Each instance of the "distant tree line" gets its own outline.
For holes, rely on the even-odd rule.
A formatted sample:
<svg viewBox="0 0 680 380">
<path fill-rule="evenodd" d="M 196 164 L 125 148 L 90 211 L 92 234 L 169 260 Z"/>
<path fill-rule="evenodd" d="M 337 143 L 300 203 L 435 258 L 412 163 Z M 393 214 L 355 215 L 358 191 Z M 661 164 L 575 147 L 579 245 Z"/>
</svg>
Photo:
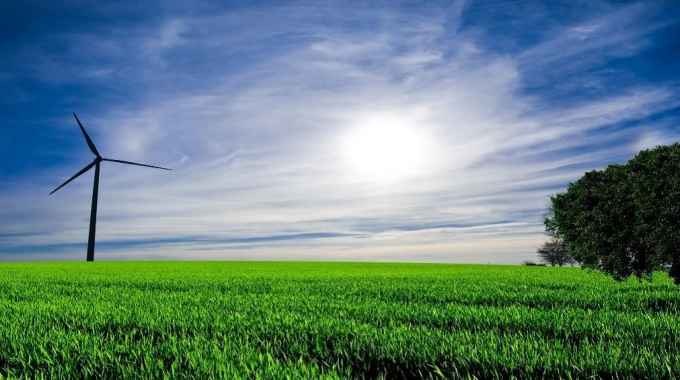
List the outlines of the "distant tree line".
<svg viewBox="0 0 680 380">
<path fill-rule="evenodd" d="M 523 265 L 528 266 L 546 266 L 546 264 L 544 263 L 536 263 L 532 261 L 528 260 L 523 262 Z"/>
<path fill-rule="evenodd" d="M 551 265 L 561 265 L 576 262 L 583 268 L 597 270 L 608 274 L 618 281 L 622 281 L 632 276 L 642 279 L 651 279 L 653 271 L 664 270 L 680 285 L 680 144 L 676 143 L 669 146 L 659 146 L 654 149 L 641 151 L 624 165 L 617 164 L 609 165 L 603 170 L 590 171 L 577 181 L 569 184 L 566 191 L 550 197 L 551 212 L 544 217 L 545 228 L 551 239 L 538 250 L 540 258 Z"/>
</svg>

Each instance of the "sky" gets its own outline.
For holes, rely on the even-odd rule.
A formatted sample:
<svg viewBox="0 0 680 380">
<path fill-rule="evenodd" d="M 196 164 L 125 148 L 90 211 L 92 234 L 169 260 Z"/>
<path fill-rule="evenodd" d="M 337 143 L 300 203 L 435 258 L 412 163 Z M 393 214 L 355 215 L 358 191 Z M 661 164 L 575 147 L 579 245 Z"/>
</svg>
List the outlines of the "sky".
<svg viewBox="0 0 680 380">
<path fill-rule="evenodd" d="M 517 264 L 537 258 L 535 249 L 545 241 L 541 219 L 551 197 L 590 170 L 625 162 L 641 150 L 680 141 L 680 1 L 334 1 L 150 1 L 138 2 L 42 1 L 0 2 L 0 261 L 85 260 L 93 177 L 92 169 L 52 195 L 48 194 L 94 159 L 71 113 L 75 111 L 104 157 L 172 168 L 170 172 L 103 161 L 101 171 L 95 260 L 329 260 Z"/>
</svg>

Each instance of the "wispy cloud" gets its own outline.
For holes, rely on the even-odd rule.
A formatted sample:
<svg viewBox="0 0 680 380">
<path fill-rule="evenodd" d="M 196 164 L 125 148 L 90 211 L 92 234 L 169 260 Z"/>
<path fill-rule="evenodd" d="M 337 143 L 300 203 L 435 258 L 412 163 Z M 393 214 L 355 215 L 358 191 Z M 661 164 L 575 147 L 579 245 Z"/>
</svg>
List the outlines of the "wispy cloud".
<svg viewBox="0 0 680 380">
<path fill-rule="evenodd" d="M 639 148 L 678 139 L 679 132 L 668 125 L 680 103 L 678 88 L 671 80 L 651 83 L 635 77 L 611 89 L 606 62 L 640 54 L 653 43 L 654 32 L 663 26 L 644 22 L 653 5 L 636 4 L 552 25 L 540 40 L 521 45 L 514 51 L 495 50 L 483 41 L 484 35 L 466 29 L 465 6 L 408 8 L 384 3 L 369 9 L 352 9 L 334 4 L 302 3 L 278 7 L 248 7 L 240 9 L 201 9 L 140 25 L 111 27 L 107 33 L 55 35 L 71 42 L 71 51 L 88 51 L 89 61 L 70 71 L 63 56 L 52 66 L 36 67 L 36 72 L 61 71 L 65 82 L 97 80 L 113 89 L 119 83 L 134 95 L 132 100 L 103 104 L 79 114 L 104 156 L 174 167 L 171 173 L 108 163 L 102 166 L 98 231 L 100 258 L 389 260 L 516 263 L 531 258 L 543 238 L 540 217 L 549 196 L 588 170 L 630 158 Z M 31 174 L 31 179 L 1 190 L 0 219 L 15 221 L 0 227 L 5 252 L 28 246 L 52 248 L 84 241 L 86 234 L 91 182 L 89 174 L 48 198 L 47 193 L 91 160 L 84 144 L 68 164 Z M 409 125 L 428 139 L 428 159 L 417 174 L 392 184 L 368 181 L 349 169 L 340 146 L 362 121 L 384 118 Z M 78 130 L 64 119 L 61 133 L 78 135 Z M 493 25 L 474 25 L 476 31 Z M 653 117 L 670 111 L 669 117 Z"/>
</svg>

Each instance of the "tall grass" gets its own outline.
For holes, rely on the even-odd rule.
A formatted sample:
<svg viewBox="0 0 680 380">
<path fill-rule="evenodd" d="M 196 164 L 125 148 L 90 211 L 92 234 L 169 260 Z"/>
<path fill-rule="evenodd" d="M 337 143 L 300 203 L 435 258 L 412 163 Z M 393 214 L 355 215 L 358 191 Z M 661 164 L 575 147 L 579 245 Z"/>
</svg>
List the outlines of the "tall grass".
<svg viewBox="0 0 680 380">
<path fill-rule="evenodd" d="M 0 376 L 10 378 L 305 378 L 557 378 L 680 378 L 680 290 L 663 274 L 656 275 L 653 283 L 617 283 L 607 277 L 571 268 L 413 264 L 229 262 L 149 262 L 95 263 L 0 264 Z"/>
</svg>

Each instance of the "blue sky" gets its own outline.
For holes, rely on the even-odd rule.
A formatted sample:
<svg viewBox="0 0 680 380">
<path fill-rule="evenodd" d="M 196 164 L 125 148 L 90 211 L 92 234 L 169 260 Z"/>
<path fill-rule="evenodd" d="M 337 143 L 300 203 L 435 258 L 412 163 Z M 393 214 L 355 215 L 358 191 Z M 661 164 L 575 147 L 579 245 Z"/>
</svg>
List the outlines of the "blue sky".
<svg viewBox="0 0 680 380">
<path fill-rule="evenodd" d="M 93 159 L 70 112 L 76 111 L 103 156 L 174 168 L 168 172 L 106 162 L 102 163 L 96 260 L 164 259 L 199 260 L 321 260 L 516 263 L 535 258 L 535 250 L 544 240 L 540 218 L 551 196 L 587 171 L 626 161 L 642 149 L 680 141 L 680 4 L 676 1 L 482 1 L 364 2 L 360 1 L 240 2 L 164 1 L 114 3 L 26 1 L 0 4 L 0 260 L 84 260 L 93 172 L 84 175 L 52 195 L 47 194 Z"/>
</svg>

